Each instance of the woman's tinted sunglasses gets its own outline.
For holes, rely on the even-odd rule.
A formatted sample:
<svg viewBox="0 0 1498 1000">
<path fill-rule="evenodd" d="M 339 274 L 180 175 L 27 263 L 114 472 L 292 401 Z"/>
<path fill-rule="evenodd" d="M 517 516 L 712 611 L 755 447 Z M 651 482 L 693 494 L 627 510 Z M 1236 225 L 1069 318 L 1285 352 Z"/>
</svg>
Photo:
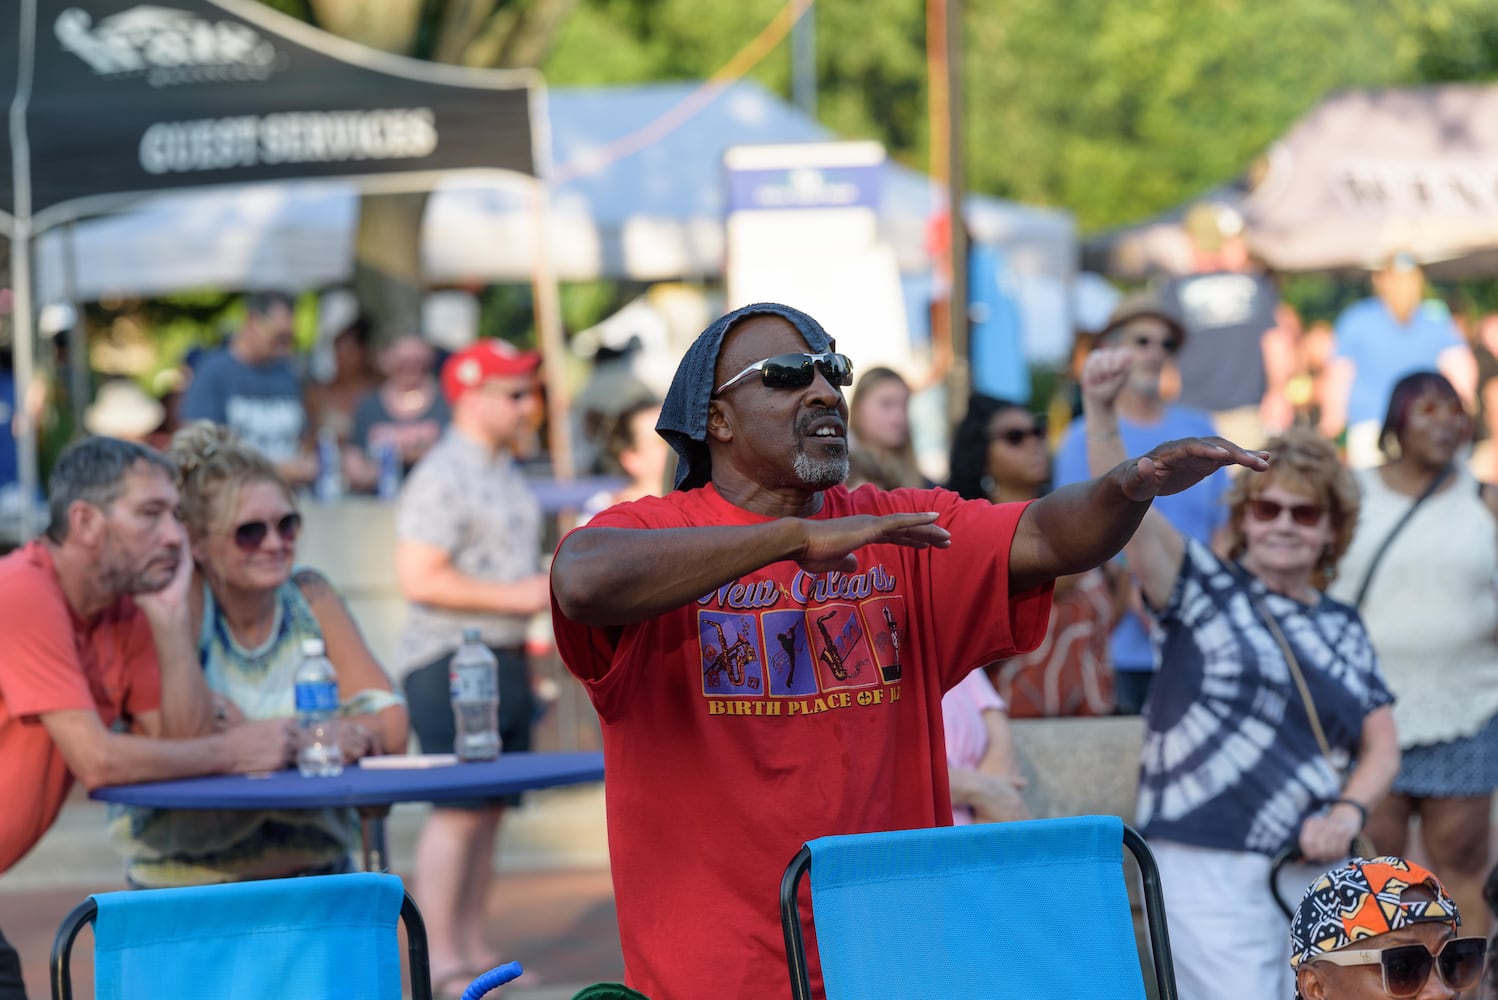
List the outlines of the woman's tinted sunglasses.
<svg viewBox="0 0 1498 1000">
<path fill-rule="evenodd" d="M 1251 515 L 1255 520 L 1263 522 L 1272 522 L 1278 519 L 1282 511 L 1288 510 L 1293 521 L 1300 526 L 1313 527 L 1319 523 L 1324 512 L 1322 507 L 1311 504 L 1284 505 L 1267 499 L 1254 499 L 1249 501 L 1248 508 Z"/>
<path fill-rule="evenodd" d="M 246 552 L 254 552 L 261 547 L 272 529 L 287 544 L 293 543 L 297 539 L 302 522 L 301 515 L 297 512 L 290 512 L 274 522 L 266 521 L 251 521 L 240 524 L 233 530 L 233 540 L 237 547 Z"/>
<path fill-rule="evenodd" d="M 1414 998 L 1424 988 L 1433 967 L 1447 989 L 1459 992 L 1475 987 L 1482 974 L 1487 943 L 1486 939 L 1478 937 L 1448 938 L 1434 955 L 1424 944 L 1415 943 L 1382 949 L 1349 949 L 1317 955 L 1314 960 L 1344 966 L 1380 964 L 1385 994 L 1393 998 Z"/>
<path fill-rule="evenodd" d="M 853 366 L 851 360 L 843 354 L 828 352 L 824 353 L 788 353 L 767 358 L 750 365 L 714 390 L 713 395 L 717 396 L 753 372 L 760 371 L 763 385 L 772 388 L 804 388 L 812 384 L 815 371 L 819 369 L 830 384 L 837 386 L 851 386 Z"/>
</svg>

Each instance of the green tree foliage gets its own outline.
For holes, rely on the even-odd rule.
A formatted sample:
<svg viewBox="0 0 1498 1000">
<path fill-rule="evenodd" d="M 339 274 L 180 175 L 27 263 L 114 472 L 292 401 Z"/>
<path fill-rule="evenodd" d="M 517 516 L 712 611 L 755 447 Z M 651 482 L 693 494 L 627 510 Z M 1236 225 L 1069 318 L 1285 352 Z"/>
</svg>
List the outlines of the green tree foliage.
<svg viewBox="0 0 1498 1000">
<path fill-rule="evenodd" d="M 1320 99 L 1335 88 L 1498 78 L 1498 5 L 1487 0 L 1077 0 L 964 0 L 963 63 L 967 181 L 974 190 L 1074 211 L 1086 231 L 1146 217 L 1243 174 L 1271 142 Z M 541 24 L 547 50 L 542 67 L 554 85 L 599 86 L 651 81 L 703 79 L 720 69 L 785 7 L 784 0 L 562 0 L 560 28 L 535 15 L 549 0 L 425 0 L 419 55 L 428 55 L 444 26 L 472 22 L 475 35 L 494 35 L 528 19 Z M 881 139 L 896 158 L 920 168 L 928 163 L 926 0 L 820 0 L 815 4 L 820 120 L 840 135 Z M 750 77 L 782 95 L 790 90 L 789 45 L 782 45 L 752 69 Z M 264 0 L 287 13 L 308 18 L 313 0 Z"/>
<path fill-rule="evenodd" d="M 1073 210 L 1085 230 L 1106 227 L 1152 214 L 1242 174 L 1278 135 L 1332 89 L 1434 80 L 1490 78 L 1498 67 L 1498 9 L 1488 0 L 1135 0 L 1125 4 L 1094 0 L 967 0 L 964 6 L 964 93 L 968 181 L 973 190 Z M 925 0 L 821 0 L 816 6 L 820 120 L 845 136 L 880 138 L 896 157 L 919 168 L 927 163 Z M 778 0 L 584 0 L 562 29 L 544 69 L 554 85 L 599 85 L 650 79 L 699 79 L 717 70 L 782 7 Z M 789 48 L 783 47 L 756 67 L 751 77 L 783 94 L 789 93 Z"/>
</svg>

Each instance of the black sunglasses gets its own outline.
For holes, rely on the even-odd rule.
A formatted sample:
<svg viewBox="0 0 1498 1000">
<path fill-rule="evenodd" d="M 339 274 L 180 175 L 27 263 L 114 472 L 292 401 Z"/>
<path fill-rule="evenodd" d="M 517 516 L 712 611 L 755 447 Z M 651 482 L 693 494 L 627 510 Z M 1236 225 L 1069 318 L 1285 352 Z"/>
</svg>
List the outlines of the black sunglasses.
<svg viewBox="0 0 1498 1000">
<path fill-rule="evenodd" d="M 1173 355 L 1177 353 L 1180 347 L 1180 341 L 1174 337 L 1167 337 L 1162 340 L 1143 334 L 1139 334 L 1132 337 L 1134 345 L 1140 348 L 1145 348 L 1158 345 L 1169 355 Z"/>
<path fill-rule="evenodd" d="M 261 547 L 273 528 L 284 543 L 293 543 L 298 537 L 302 522 L 301 515 L 294 511 L 285 515 L 273 523 L 269 521 L 253 521 L 242 523 L 234 528 L 233 539 L 236 545 L 245 552 L 254 552 Z"/>
<path fill-rule="evenodd" d="M 1317 955 L 1314 960 L 1344 966 L 1380 964 L 1385 994 L 1393 998 L 1413 998 L 1424 988 L 1433 967 L 1447 989 L 1459 992 L 1476 986 L 1483 970 L 1487 939 L 1479 937 L 1448 938 L 1434 954 L 1423 945 L 1417 943 L 1381 949 L 1343 950 Z"/>
<path fill-rule="evenodd" d="M 852 384 L 853 365 L 848 357 L 839 353 L 828 352 L 824 353 L 789 353 L 766 358 L 747 367 L 714 390 L 712 395 L 717 396 L 751 373 L 760 371 L 763 385 L 770 388 L 805 388 L 813 383 L 815 370 L 820 370 L 829 383 L 835 386 L 847 386 Z"/>
<path fill-rule="evenodd" d="M 1323 508 L 1317 505 L 1307 504 L 1284 505 L 1263 498 L 1250 500 L 1248 506 L 1249 512 L 1254 519 L 1263 522 L 1274 522 L 1283 510 L 1288 510 L 1292 519 L 1296 524 L 1306 527 L 1314 527 L 1319 523 L 1324 513 Z"/>
<path fill-rule="evenodd" d="M 1046 426 L 1043 422 L 1038 421 L 1029 428 L 1009 428 L 995 434 L 990 440 L 1001 441 L 1012 447 L 1017 447 L 1032 439 L 1039 441 L 1045 439 L 1047 431 Z"/>
</svg>

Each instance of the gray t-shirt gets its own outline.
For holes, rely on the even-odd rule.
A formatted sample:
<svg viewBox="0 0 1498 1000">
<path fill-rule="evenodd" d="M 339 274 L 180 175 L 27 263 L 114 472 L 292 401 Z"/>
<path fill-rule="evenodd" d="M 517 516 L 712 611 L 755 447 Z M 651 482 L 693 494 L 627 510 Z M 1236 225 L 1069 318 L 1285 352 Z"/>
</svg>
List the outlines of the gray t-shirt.
<svg viewBox="0 0 1498 1000">
<path fill-rule="evenodd" d="M 1184 321 L 1188 336 L 1176 360 L 1181 380 L 1180 403 L 1213 413 L 1258 404 L 1267 388 L 1261 341 L 1264 333 L 1275 325 L 1278 296 L 1272 283 L 1264 276 L 1231 272 L 1211 272 L 1172 279 L 1164 292 Z"/>
<path fill-rule="evenodd" d="M 493 455 L 455 427 L 449 427 L 434 447 L 411 471 L 398 497 L 395 518 L 396 539 L 433 545 L 449 552 L 454 569 L 467 576 L 490 582 L 512 583 L 538 573 L 543 512 L 522 473 L 508 454 Z M 525 639 L 528 616 L 459 611 L 412 603 L 395 656 L 395 670 L 400 677 L 457 649 L 464 628 L 478 628 L 487 644 L 499 646 L 520 645 Z"/>
<path fill-rule="evenodd" d="M 201 361 L 182 403 L 182 415 L 185 421 L 205 419 L 230 427 L 243 442 L 259 451 L 273 462 L 280 463 L 296 457 L 306 420 L 301 383 L 294 369 L 287 361 L 273 361 L 257 366 L 246 365 L 225 348 Z"/>
</svg>

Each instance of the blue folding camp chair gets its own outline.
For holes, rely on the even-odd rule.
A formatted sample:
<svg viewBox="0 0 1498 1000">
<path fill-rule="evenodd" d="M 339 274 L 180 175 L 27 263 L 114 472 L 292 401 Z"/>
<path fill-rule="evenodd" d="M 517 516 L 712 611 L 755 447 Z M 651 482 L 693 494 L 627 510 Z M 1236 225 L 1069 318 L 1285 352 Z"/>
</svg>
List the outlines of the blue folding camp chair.
<svg viewBox="0 0 1498 1000">
<path fill-rule="evenodd" d="M 826 837 L 808 842 L 788 866 L 781 884 L 781 909 L 793 998 L 810 1000 L 811 992 L 797 896 L 801 876 L 809 871 L 812 920 L 827 1000 L 938 998 L 945 1000 L 1011 1000 L 1041 996 L 1143 1000 L 1146 996 L 1123 865 L 1124 846 L 1134 854 L 1142 876 L 1158 999 L 1177 1000 L 1158 870 L 1144 839 L 1116 817 L 1083 817 Z"/>
<path fill-rule="evenodd" d="M 396 876 L 371 872 L 180 888 L 102 893 L 88 897 L 62 922 L 51 953 L 53 1000 L 72 1000 L 70 961 L 72 945 L 85 924 L 94 924 L 95 1000 L 140 1000 L 162 998 L 225 1000 L 235 997 L 401 1000 L 403 991 L 396 921 L 405 922 L 411 1000 L 432 1000 L 425 928 L 420 913 Z"/>
</svg>

